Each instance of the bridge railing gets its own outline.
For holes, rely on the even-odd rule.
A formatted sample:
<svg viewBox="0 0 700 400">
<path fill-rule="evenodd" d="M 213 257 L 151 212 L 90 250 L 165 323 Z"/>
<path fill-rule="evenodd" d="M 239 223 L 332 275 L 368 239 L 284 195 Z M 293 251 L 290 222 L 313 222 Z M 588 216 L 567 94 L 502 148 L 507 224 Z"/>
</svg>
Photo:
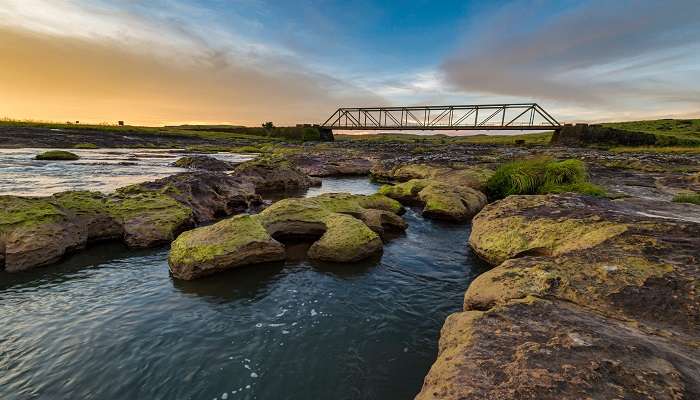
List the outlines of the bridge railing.
<svg viewBox="0 0 700 400">
<path fill-rule="evenodd" d="M 339 108 L 320 126 L 331 129 L 352 130 L 504 130 L 511 129 L 522 130 L 549 129 L 561 127 L 558 121 L 539 105 L 535 103 L 517 103 L 515 104 L 494 104 L 430 106 L 388 107 L 371 107 Z"/>
</svg>

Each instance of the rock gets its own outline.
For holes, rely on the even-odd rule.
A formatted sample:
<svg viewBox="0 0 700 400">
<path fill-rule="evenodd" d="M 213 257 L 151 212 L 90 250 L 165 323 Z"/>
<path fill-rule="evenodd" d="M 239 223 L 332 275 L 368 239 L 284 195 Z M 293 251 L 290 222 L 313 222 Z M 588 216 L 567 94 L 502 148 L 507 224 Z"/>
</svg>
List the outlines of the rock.
<svg viewBox="0 0 700 400">
<path fill-rule="evenodd" d="M 368 175 L 374 164 L 374 160 L 368 158 L 357 156 L 343 152 L 320 152 L 315 154 L 303 153 L 293 154 L 289 156 L 290 161 L 298 168 L 310 176 L 318 177 L 339 176 L 357 176 Z"/>
<path fill-rule="evenodd" d="M 270 236 L 256 217 L 248 215 L 240 215 L 219 222 L 209 226 L 184 232 L 173 242 L 169 257 L 170 270 L 175 278 L 186 280 L 195 279 L 239 266 L 284 260 L 285 256 L 284 246 Z"/>
<path fill-rule="evenodd" d="M 422 178 L 414 178 L 402 183 L 391 185 L 385 185 L 380 188 L 380 193 L 400 201 L 405 204 L 424 204 L 423 215 L 429 218 L 457 221 L 468 221 L 487 204 L 487 199 L 484 194 L 469 185 L 482 187 L 481 174 L 475 176 L 471 170 L 454 170 L 447 168 L 439 169 L 423 166 L 413 166 L 413 168 L 402 169 L 402 166 L 396 169 L 402 177 L 411 176 L 430 176 Z"/>
<path fill-rule="evenodd" d="M 182 157 L 173 163 L 172 165 L 176 167 L 200 170 L 213 171 L 232 171 L 238 163 L 234 163 L 218 159 L 210 156 L 200 155 L 194 155 L 192 156 L 188 156 Z"/>
<path fill-rule="evenodd" d="M 81 157 L 71 152 L 59 150 L 51 150 L 39 154 L 34 157 L 38 160 L 47 160 L 68 161 L 77 160 Z"/>
<path fill-rule="evenodd" d="M 351 216 L 343 214 L 334 214 L 327 217 L 324 221 L 326 230 L 319 240 L 314 243 L 308 250 L 308 256 L 313 259 L 330 262 L 353 262 L 362 260 L 371 256 L 382 252 L 383 244 L 379 236 L 373 231 L 363 222 Z"/>
<path fill-rule="evenodd" d="M 237 213 L 246 212 L 260 205 L 263 200 L 255 192 L 255 185 L 240 178 L 231 176 L 220 172 L 212 172 L 199 171 L 178 174 L 142 184 L 129 186 L 120 190 L 120 192 L 158 191 L 174 199 L 192 210 L 195 222 L 199 224 Z"/>
<path fill-rule="evenodd" d="M 469 243 L 480 256 L 497 266 L 474 280 L 465 295 L 464 312 L 450 316 L 443 328 L 440 353 L 417 399 L 543 398 L 696 398 L 700 392 L 700 351 L 697 345 L 700 341 L 700 295 L 697 289 L 700 254 L 700 223 L 683 218 L 683 208 L 669 202 L 658 212 L 658 202 L 628 201 L 567 194 L 563 195 L 514 196 L 486 206 L 474 219 Z"/>
<path fill-rule="evenodd" d="M 379 235 L 387 231 L 406 228 L 405 222 L 394 212 L 402 209 L 399 203 L 382 195 L 367 196 L 341 193 L 322 195 L 310 198 L 290 198 L 276 202 L 257 215 L 226 220 L 211 226 L 201 227 L 181 235 L 174 241 L 169 261 L 171 270 L 174 276 L 181 279 L 193 279 L 230 268 L 254 263 L 284 259 L 284 253 L 276 239 L 309 239 L 314 241 L 308 252 L 309 258 L 333 262 L 348 262 L 359 261 L 382 251 L 382 242 Z"/>
<path fill-rule="evenodd" d="M 422 214 L 429 218 L 457 221 L 465 221 L 470 219 L 486 205 L 487 199 L 483 193 L 467 186 L 456 186 L 445 183 L 435 183 L 427 186 L 419 192 L 418 197 L 425 205 Z"/>
<path fill-rule="evenodd" d="M 617 320 L 606 318 L 570 303 L 555 300 L 551 301 L 530 297 L 525 299 L 513 301 L 488 311 L 467 311 L 450 315 L 442 328 L 438 358 L 428 374 L 417 400 L 438 399 L 552 399 L 664 399 L 697 398 L 699 391 L 697 349 L 684 348 L 688 353 L 678 352 L 679 348 L 662 337 L 644 335 Z"/>
<path fill-rule="evenodd" d="M 311 178 L 306 174 L 297 168 L 291 165 L 287 160 L 277 157 L 260 157 L 260 158 L 243 163 L 237 166 L 232 175 L 239 179 L 254 184 L 256 192 L 263 193 L 275 191 L 280 192 L 292 192 L 304 190 L 312 186 L 317 186 L 321 183 L 319 180 Z"/>
<path fill-rule="evenodd" d="M 14 196 L 0 196 L 0 265 L 4 265 L 6 272 L 16 272 L 55 262 L 67 252 L 83 247 L 88 237 L 73 220 L 64 212 L 45 198 L 26 198 Z"/>
<path fill-rule="evenodd" d="M 108 200 L 108 212 L 120 223 L 124 231 L 123 241 L 130 247 L 150 247 L 171 242 L 182 231 L 193 226 L 193 211 L 172 198 L 162 193 L 144 191 L 126 194 L 119 193 Z"/>
</svg>

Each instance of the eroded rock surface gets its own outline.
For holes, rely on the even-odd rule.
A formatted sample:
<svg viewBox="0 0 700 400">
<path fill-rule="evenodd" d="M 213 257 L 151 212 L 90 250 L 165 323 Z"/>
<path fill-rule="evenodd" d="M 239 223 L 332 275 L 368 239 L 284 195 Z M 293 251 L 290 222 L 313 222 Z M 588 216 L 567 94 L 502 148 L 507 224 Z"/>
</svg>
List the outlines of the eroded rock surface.
<svg viewBox="0 0 700 400">
<path fill-rule="evenodd" d="M 700 271 L 700 223 L 682 217 L 687 209 L 671 203 L 664 205 L 665 216 L 658 217 L 642 211 L 642 200 L 611 200 L 570 194 L 538 196 L 512 196 L 487 206 L 474 218 L 470 244 L 476 253 L 496 267 L 478 277 L 465 294 L 464 312 L 452 315 L 443 328 L 438 360 L 427 377 L 418 399 L 525 398 L 539 399 L 580 398 L 696 398 L 700 393 L 700 295 L 697 288 Z M 659 207 L 649 203 L 647 208 Z"/>
<path fill-rule="evenodd" d="M 275 239 L 304 238 L 315 240 L 308 252 L 309 258 L 332 262 L 353 262 L 369 257 L 382 251 L 381 235 L 390 230 L 402 230 L 406 228 L 405 222 L 397 215 L 402 209 L 399 203 L 382 195 L 365 196 L 339 193 L 322 195 L 311 198 L 292 198 L 278 201 L 255 216 L 237 217 L 184 233 L 173 243 L 169 261 L 171 271 L 178 279 L 194 279 L 228 269 L 259 262 L 280 260 L 284 258 L 283 245 Z"/>
<path fill-rule="evenodd" d="M 356 175 L 368 175 L 375 164 L 376 160 L 372 158 L 359 156 L 354 154 L 341 151 L 333 152 L 301 153 L 289 155 L 289 158 L 292 163 L 301 170 L 310 176 L 319 177 Z"/>
</svg>

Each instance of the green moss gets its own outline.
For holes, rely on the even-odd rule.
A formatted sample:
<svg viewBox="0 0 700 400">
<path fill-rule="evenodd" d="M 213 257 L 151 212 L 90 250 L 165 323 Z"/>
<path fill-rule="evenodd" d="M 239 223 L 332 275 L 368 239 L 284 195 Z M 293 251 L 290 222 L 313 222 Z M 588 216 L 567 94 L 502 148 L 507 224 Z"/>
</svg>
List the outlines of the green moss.
<svg viewBox="0 0 700 400">
<path fill-rule="evenodd" d="M 361 221 L 349 215 L 333 213 L 327 216 L 324 221 L 326 227 L 326 231 L 320 239 L 312 245 L 309 251 L 309 256 L 317 259 L 341 262 L 349 262 L 358 260 L 367 256 L 367 252 L 374 252 L 381 248 L 381 241 L 378 235 L 365 224 Z"/>
<path fill-rule="evenodd" d="M 573 159 L 561 161 L 553 161 L 547 158 L 537 158 L 512 162 L 505 164 L 498 168 L 488 181 L 486 187 L 488 193 L 491 198 L 497 199 L 516 194 L 535 194 L 558 193 L 570 191 L 599 196 L 604 195 L 604 190 L 588 182 L 588 176 L 583 162 Z"/>
<path fill-rule="evenodd" d="M 396 214 L 401 214 L 404 210 L 402 205 L 397 201 L 386 196 L 381 194 L 372 194 L 374 195 L 356 197 L 357 200 L 360 206 L 366 208 L 383 210 L 392 212 Z"/>
<path fill-rule="evenodd" d="M 54 222 L 64 218 L 64 213 L 46 198 L 35 198 L 12 196 L 0 196 L 0 232 L 12 226 L 21 225 L 34 225 L 49 222 Z"/>
<path fill-rule="evenodd" d="M 562 254 L 570 251 L 591 248 L 626 231 L 628 225 L 592 219 L 568 219 L 562 220 L 544 219 L 530 219 L 520 216 L 493 218 L 482 214 L 473 225 L 470 237 L 470 243 L 485 260 L 493 264 L 498 264 L 521 253 L 534 250 L 540 253 L 544 253 L 553 255 Z"/>
<path fill-rule="evenodd" d="M 77 160 L 81 157 L 73 153 L 67 151 L 57 150 L 50 150 L 52 151 L 47 151 L 37 155 L 34 157 L 38 160 Z"/>
<path fill-rule="evenodd" d="M 392 185 L 384 185 L 379 188 L 379 194 L 381 194 L 391 198 L 406 201 L 415 200 L 419 192 L 425 188 L 429 183 L 431 181 L 424 179 L 411 179 L 409 181 Z"/>
<path fill-rule="evenodd" d="M 271 238 L 257 217 L 248 215 L 239 215 L 203 228 L 191 230 L 183 233 L 171 244 L 170 259 L 181 265 L 191 265 L 211 263 L 217 258 L 253 242 L 271 240 Z"/>
<path fill-rule="evenodd" d="M 73 146 L 76 149 L 97 149 L 98 147 L 96 144 L 92 143 L 79 143 Z"/>
<path fill-rule="evenodd" d="M 106 196 L 99 192 L 81 191 L 69 191 L 55 194 L 52 197 L 54 202 L 62 208 L 75 212 L 77 214 L 94 214 L 102 212 L 108 212 L 106 200 Z"/>
<path fill-rule="evenodd" d="M 688 203 L 693 204 L 700 205 L 700 193 L 682 193 L 677 195 L 673 198 L 673 202 L 682 203 Z"/>
</svg>

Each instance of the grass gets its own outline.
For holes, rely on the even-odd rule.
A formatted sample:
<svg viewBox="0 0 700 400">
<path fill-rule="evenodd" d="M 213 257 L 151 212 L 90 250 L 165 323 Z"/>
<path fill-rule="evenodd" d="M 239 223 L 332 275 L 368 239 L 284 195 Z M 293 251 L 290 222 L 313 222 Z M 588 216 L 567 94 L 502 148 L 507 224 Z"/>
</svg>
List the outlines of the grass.
<svg viewBox="0 0 700 400">
<path fill-rule="evenodd" d="M 700 146 L 668 146 L 664 147 L 652 146 L 639 146 L 635 147 L 632 146 L 628 147 L 614 147 L 608 150 L 613 152 L 620 153 L 664 153 L 687 154 L 700 154 Z"/>
<path fill-rule="evenodd" d="M 659 119 L 657 120 L 635 121 L 608 123 L 602 124 L 603 126 L 613 128 L 630 131 L 649 133 L 656 135 L 658 146 L 700 146 L 700 119 Z"/>
<path fill-rule="evenodd" d="M 700 205 L 700 193 L 688 192 L 690 193 L 682 193 L 675 196 L 672 201 L 674 202 L 681 203 L 689 203 L 693 204 Z"/>
<path fill-rule="evenodd" d="M 212 140 L 238 142 L 242 140 L 249 142 L 278 142 L 285 141 L 298 142 L 319 140 L 320 134 L 316 128 L 310 127 L 299 128 L 295 127 L 279 127 L 267 130 L 263 128 L 253 127 L 226 126 L 214 125 L 210 126 L 202 125 L 191 125 L 156 127 L 134 126 L 130 125 L 122 126 L 104 123 L 98 124 L 86 124 L 64 123 L 45 121 L 6 119 L 0 119 L 0 126 L 26 127 L 65 130 L 78 130 L 143 134 L 149 135 L 191 137 Z"/>
<path fill-rule="evenodd" d="M 486 191 L 490 198 L 498 199 L 517 194 L 537 194 L 574 192 L 597 196 L 605 195 L 603 189 L 589 182 L 585 165 L 580 160 L 570 159 L 562 161 L 556 161 L 546 158 L 539 158 L 510 162 L 499 167 L 488 181 L 486 187 Z"/>
</svg>

